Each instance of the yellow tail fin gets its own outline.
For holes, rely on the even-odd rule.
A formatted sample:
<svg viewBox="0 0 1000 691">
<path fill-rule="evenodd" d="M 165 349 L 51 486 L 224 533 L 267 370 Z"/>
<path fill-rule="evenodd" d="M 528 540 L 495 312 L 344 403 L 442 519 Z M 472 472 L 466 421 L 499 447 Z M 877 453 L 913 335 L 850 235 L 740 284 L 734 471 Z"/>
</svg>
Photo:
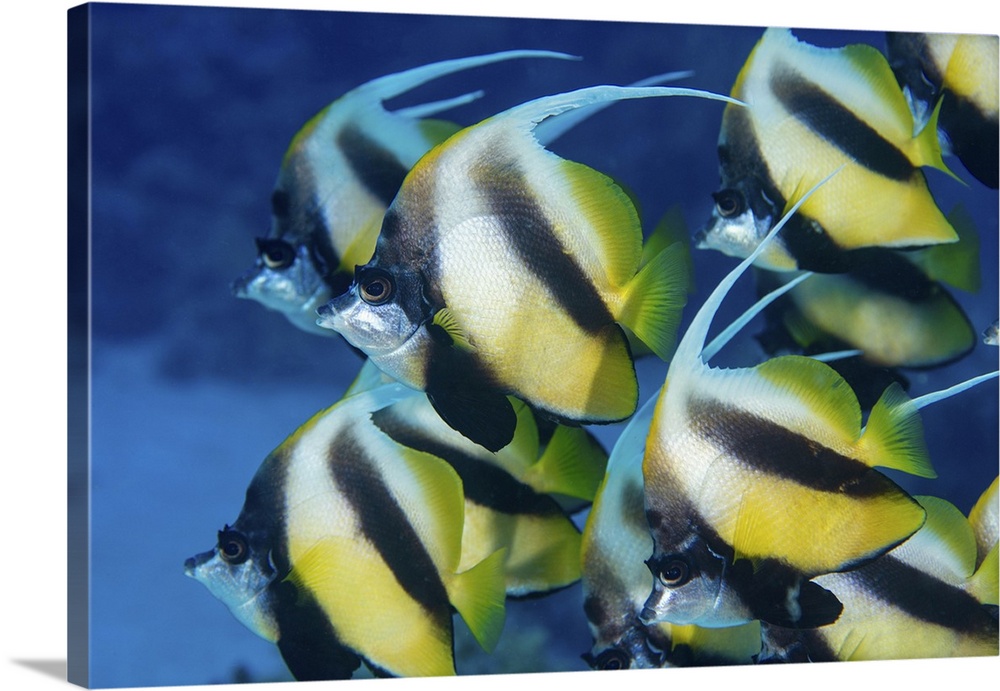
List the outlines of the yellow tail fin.
<svg viewBox="0 0 1000 691">
<path fill-rule="evenodd" d="M 686 247 L 681 243 L 674 243 L 659 253 L 642 268 L 625 288 L 623 305 L 617 318 L 619 322 L 628 328 L 659 357 L 665 361 L 670 359 L 674 346 L 683 308 L 686 303 L 689 283 L 689 261 Z"/>
<path fill-rule="evenodd" d="M 504 563 L 506 556 L 506 548 L 497 551 L 470 569 L 454 577 L 449 587 L 450 600 L 469 627 L 475 638 L 486 652 L 492 652 L 498 642 L 505 620 L 505 582 Z"/>
<path fill-rule="evenodd" d="M 897 383 L 892 383 L 872 408 L 865 431 L 858 444 L 864 460 L 870 465 L 890 468 L 922 477 L 931 478 L 937 477 L 930 460 L 923 433 L 923 427 L 918 408 Z"/>
</svg>

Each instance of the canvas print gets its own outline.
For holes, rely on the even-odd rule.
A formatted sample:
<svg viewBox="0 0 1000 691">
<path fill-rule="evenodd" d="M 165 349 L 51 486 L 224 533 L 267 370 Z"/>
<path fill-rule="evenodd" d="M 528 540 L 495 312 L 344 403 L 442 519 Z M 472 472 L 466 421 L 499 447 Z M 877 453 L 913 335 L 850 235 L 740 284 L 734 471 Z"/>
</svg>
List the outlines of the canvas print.
<svg viewBox="0 0 1000 691">
<path fill-rule="evenodd" d="M 70 287 L 70 682 L 96 688 L 665 668 L 753 665 L 998 655 L 997 35 L 981 35 L 430 15 L 92 3 L 69 10 Z"/>
</svg>

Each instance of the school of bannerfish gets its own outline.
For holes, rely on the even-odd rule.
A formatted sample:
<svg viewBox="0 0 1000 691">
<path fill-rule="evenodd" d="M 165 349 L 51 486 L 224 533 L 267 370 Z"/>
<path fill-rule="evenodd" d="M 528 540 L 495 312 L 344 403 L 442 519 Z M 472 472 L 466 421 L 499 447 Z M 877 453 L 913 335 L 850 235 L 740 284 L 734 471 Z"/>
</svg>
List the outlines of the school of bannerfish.
<svg viewBox="0 0 1000 691">
<path fill-rule="evenodd" d="M 464 672 L 455 652 L 455 613 L 486 652 L 502 639 L 507 598 L 538 597 L 580 581 L 593 647 L 581 656 L 594 669 L 998 654 L 998 496 L 996 479 L 968 514 L 939 497 L 910 495 L 879 468 L 935 478 L 921 423 L 924 408 L 998 376 L 992 371 L 944 390 L 911 397 L 899 368 L 939 366 L 996 343 L 996 325 L 973 325 L 944 285 L 974 293 L 980 284 L 977 233 L 961 210 L 940 211 L 923 176 L 926 165 L 956 177 L 944 160 L 955 154 L 984 186 L 996 188 L 997 38 L 889 34 L 889 58 L 868 45 L 818 48 L 781 29 L 767 29 L 746 61 L 729 96 L 659 84 L 688 74 L 658 75 L 626 87 L 600 85 L 532 100 L 465 127 L 428 117 L 482 96 L 481 92 L 390 112 L 382 102 L 444 75 L 510 59 L 580 59 L 551 51 L 510 51 L 423 65 L 360 85 L 310 119 L 289 145 L 271 200 L 272 231 L 257 241 L 258 262 L 233 284 L 235 295 L 256 300 L 306 331 L 345 338 L 363 357 L 352 387 L 267 455 L 249 484 L 243 508 L 212 549 L 186 560 L 185 572 L 208 588 L 250 630 L 275 644 L 296 680 L 350 679 L 363 664 L 375 676 L 440 676 Z M 644 237 L 636 207 L 623 185 L 586 165 L 558 157 L 545 146 L 597 110 L 624 99 L 665 98 L 664 118 L 686 97 L 721 101 L 720 188 L 711 217 L 694 241 L 742 260 L 700 305 L 684 334 L 677 334 L 692 280 L 687 229 L 671 215 Z M 767 318 L 766 359 L 751 366 L 719 369 L 709 361 L 757 315 Z M 752 265 L 760 300 L 709 342 L 710 325 L 723 300 Z M 669 364 L 662 388 L 640 402 L 634 359 L 649 354 Z M 584 425 L 629 421 L 609 454 Z"/>
</svg>

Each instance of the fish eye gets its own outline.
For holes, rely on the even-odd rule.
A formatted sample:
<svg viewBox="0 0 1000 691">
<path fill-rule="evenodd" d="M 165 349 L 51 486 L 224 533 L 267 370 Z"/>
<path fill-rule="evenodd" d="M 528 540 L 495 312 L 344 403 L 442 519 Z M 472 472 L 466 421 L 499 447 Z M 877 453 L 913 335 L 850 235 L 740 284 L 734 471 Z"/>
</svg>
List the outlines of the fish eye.
<svg viewBox="0 0 1000 691">
<path fill-rule="evenodd" d="M 218 549 L 221 556 L 227 563 L 234 565 L 245 562 L 249 556 L 249 550 L 245 536 L 241 533 L 226 526 L 218 535 Z"/>
<path fill-rule="evenodd" d="M 598 670 L 614 670 L 627 669 L 630 665 L 631 661 L 629 656 L 622 650 L 615 648 L 609 648 L 599 654 L 593 662 L 593 667 Z"/>
<path fill-rule="evenodd" d="M 711 195 L 715 201 L 717 210 L 720 215 L 725 218 L 731 218 L 739 215 L 743 213 L 745 209 L 745 201 L 742 194 L 735 189 L 727 188 Z"/>
<path fill-rule="evenodd" d="M 394 283 L 390 274 L 384 271 L 378 270 L 367 270 L 359 281 L 359 288 L 362 299 L 367 303 L 373 305 L 383 304 L 391 298 L 394 292 Z"/>
<path fill-rule="evenodd" d="M 662 560 L 657 571 L 657 576 L 662 583 L 668 587 L 677 587 L 683 585 L 689 581 L 691 576 L 690 568 L 686 560 L 675 557 L 669 557 Z"/>
<path fill-rule="evenodd" d="M 283 240 L 258 238 L 257 243 L 259 255 L 266 266 L 271 269 L 283 269 L 288 267 L 293 263 L 295 256 L 295 251 L 291 244 Z"/>
</svg>

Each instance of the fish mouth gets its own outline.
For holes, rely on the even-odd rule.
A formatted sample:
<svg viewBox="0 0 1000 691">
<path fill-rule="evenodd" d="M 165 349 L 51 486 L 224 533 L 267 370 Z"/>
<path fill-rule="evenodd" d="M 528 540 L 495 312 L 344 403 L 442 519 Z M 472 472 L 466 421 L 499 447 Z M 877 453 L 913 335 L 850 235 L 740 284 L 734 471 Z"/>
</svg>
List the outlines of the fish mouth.
<svg viewBox="0 0 1000 691">
<path fill-rule="evenodd" d="M 644 606 L 638 616 L 641 623 L 647 626 L 656 623 L 657 619 L 656 611 L 652 608 L 647 606 Z"/>
<path fill-rule="evenodd" d="M 212 559 L 215 555 L 215 550 L 210 550 L 188 558 L 184 562 L 184 572 L 186 576 L 197 579 L 198 577 L 197 571 L 199 567 Z"/>
<path fill-rule="evenodd" d="M 318 307 L 314 312 L 319 316 L 316 320 L 316 324 L 321 327 L 334 330 L 339 332 L 346 322 L 343 314 L 346 310 L 355 300 L 354 292 L 351 289 L 342 294 L 329 300 L 324 304 Z"/>
</svg>

